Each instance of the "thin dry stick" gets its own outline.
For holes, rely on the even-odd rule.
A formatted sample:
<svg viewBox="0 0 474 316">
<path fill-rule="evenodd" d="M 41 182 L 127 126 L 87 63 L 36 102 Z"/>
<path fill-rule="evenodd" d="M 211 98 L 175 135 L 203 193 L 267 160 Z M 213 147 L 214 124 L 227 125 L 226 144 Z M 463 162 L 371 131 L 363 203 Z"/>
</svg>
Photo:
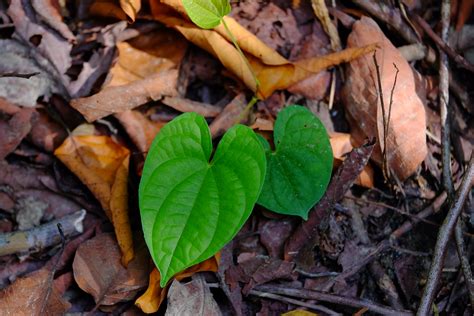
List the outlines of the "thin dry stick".
<svg viewBox="0 0 474 316">
<path fill-rule="evenodd" d="M 471 187 L 474 176 L 474 152 L 473 152 L 467 169 L 465 173 L 460 187 L 455 198 L 454 203 L 449 211 L 439 232 L 427 283 L 424 289 L 417 315 L 420 316 L 426 316 L 430 314 L 438 283 L 441 275 L 443 263 L 447 245 L 462 209 Z"/>
<path fill-rule="evenodd" d="M 331 303 L 339 305 L 352 307 L 355 308 L 368 308 L 369 311 L 384 315 L 393 315 L 399 316 L 412 315 L 412 313 L 408 311 L 395 310 L 389 307 L 372 302 L 368 300 L 354 298 L 336 295 L 318 291 L 304 289 L 290 288 L 275 284 L 259 285 L 255 290 L 259 291 L 294 297 L 304 299 L 308 299 Z"/>
<path fill-rule="evenodd" d="M 472 64 L 463 57 L 457 53 L 454 49 L 447 45 L 447 41 L 442 40 L 431 28 L 429 24 L 422 18 L 418 15 L 414 15 L 415 20 L 418 24 L 435 43 L 440 48 L 447 54 L 460 66 L 474 73 L 474 65 Z"/>
<path fill-rule="evenodd" d="M 450 200 L 454 199 L 454 186 L 452 181 L 450 143 L 450 132 L 449 111 L 448 107 L 449 101 L 449 62 L 447 54 L 440 49 L 440 81 L 439 85 L 440 97 L 440 113 L 441 121 L 442 143 L 442 160 L 443 182 L 444 187 L 448 194 Z M 471 303 L 474 307 L 474 283 L 470 264 L 466 254 L 463 237 L 462 218 L 460 217 L 455 226 L 455 238 L 458 254 L 460 258 L 461 265 L 469 295 Z M 450 9 L 450 1 L 444 1 L 442 9 L 442 24 L 441 39 L 444 44 L 448 41 Z"/>
<path fill-rule="evenodd" d="M 272 299 L 278 301 L 285 302 L 291 304 L 308 308 L 318 312 L 321 312 L 325 314 L 332 315 L 343 315 L 341 314 L 333 311 L 323 306 L 319 305 L 312 304 L 304 302 L 294 299 L 279 295 L 260 291 L 255 290 L 251 290 L 248 294 L 256 296 L 263 298 L 267 298 Z"/>
<path fill-rule="evenodd" d="M 418 223 L 439 210 L 446 199 L 447 195 L 443 193 L 434 200 L 428 207 L 416 214 L 416 217 L 412 220 L 407 221 L 391 233 L 389 238 L 382 241 L 369 253 L 361 260 L 333 279 L 324 286 L 324 290 L 329 291 L 336 282 L 344 280 L 350 277 L 358 272 L 366 265 L 371 262 L 383 252 L 390 248 L 395 241 L 408 232 Z"/>
</svg>

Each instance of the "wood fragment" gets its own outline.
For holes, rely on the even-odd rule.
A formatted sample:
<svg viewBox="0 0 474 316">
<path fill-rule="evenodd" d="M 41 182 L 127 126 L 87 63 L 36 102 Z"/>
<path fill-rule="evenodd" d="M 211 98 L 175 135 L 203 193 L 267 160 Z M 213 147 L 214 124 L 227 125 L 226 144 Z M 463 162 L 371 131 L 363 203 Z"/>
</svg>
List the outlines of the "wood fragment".
<svg viewBox="0 0 474 316">
<path fill-rule="evenodd" d="M 33 229 L 25 231 L 17 231 L 10 233 L 0 234 L 0 256 L 18 253 L 35 252 L 45 249 L 45 248 L 59 244 L 62 240 L 57 228 L 57 224 L 61 224 L 63 231 L 65 237 L 75 236 L 83 232 L 83 227 L 82 223 L 86 214 L 86 210 L 81 210 Z"/>
</svg>

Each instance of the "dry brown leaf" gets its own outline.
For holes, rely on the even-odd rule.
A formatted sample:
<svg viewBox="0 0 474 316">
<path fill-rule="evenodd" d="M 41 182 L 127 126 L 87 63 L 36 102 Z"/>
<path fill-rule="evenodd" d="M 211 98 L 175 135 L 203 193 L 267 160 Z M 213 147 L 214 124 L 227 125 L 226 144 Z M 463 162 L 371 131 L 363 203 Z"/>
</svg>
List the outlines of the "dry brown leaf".
<svg viewBox="0 0 474 316">
<path fill-rule="evenodd" d="M 134 81 L 145 79 L 147 77 L 169 69 L 177 68 L 185 54 L 188 43 L 179 33 L 170 29 L 162 28 L 155 31 L 140 35 L 127 42 L 121 42 L 117 44 L 119 56 L 117 61 L 110 71 L 104 87 L 118 86 L 130 83 Z"/>
<path fill-rule="evenodd" d="M 246 100 L 245 95 L 242 93 L 235 97 L 231 102 L 227 104 L 223 110 L 212 122 L 209 127 L 213 138 L 223 135 L 225 131 L 234 125 L 239 122 L 236 121 L 243 112 L 246 106 Z"/>
<path fill-rule="evenodd" d="M 63 18 L 60 12 L 60 8 L 58 2 L 54 0 L 32 0 L 31 3 L 36 12 L 40 15 L 42 20 L 47 24 L 58 32 L 66 39 L 72 42 L 75 40 L 75 36 L 68 27 L 63 21 Z"/>
<path fill-rule="evenodd" d="M 130 154 L 129 150 L 113 141 L 110 137 L 106 136 L 82 135 L 84 136 L 70 136 L 65 141 L 53 154 L 64 163 L 91 191 L 98 200 L 113 225 L 122 254 L 122 263 L 126 266 L 134 255 L 132 236 L 128 215 L 128 173 Z"/>
<path fill-rule="evenodd" d="M 178 70 L 172 69 L 149 76 L 142 80 L 135 81 L 125 85 L 111 87 L 107 87 L 98 93 L 89 97 L 76 99 L 71 101 L 71 106 L 80 112 L 85 117 L 87 121 L 92 122 L 105 116 L 129 110 L 153 100 L 158 100 L 164 96 L 174 96 L 177 94 L 176 89 Z"/>
<path fill-rule="evenodd" d="M 137 15 L 141 8 L 141 0 L 120 0 L 120 6 L 124 12 L 125 12 L 132 22 L 135 21 Z"/>
<path fill-rule="evenodd" d="M 165 124 L 164 122 L 153 122 L 140 112 L 135 110 L 129 110 L 119 113 L 115 114 L 115 116 L 123 126 L 130 137 L 139 150 L 143 153 L 147 152 L 153 140 L 160 130 Z"/>
<path fill-rule="evenodd" d="M 135 304 L 145 313 L 153 313 L 157 312 L 161 304 L 166 296 L 169 284 L 164 288 L 160 287 L 161 276 L 158 270 L 155 266 L 150 275 L 148 288 L 145 293 L 136 300 Z M 176 276 L 175 279 L 179 281 L 185 278 L 189 277 L 198 272 L 208 271 L 217 272 L 220 259 L 220 255 L 219 253 L 199 264 L 192 266 Z"/>
<path fill-rule="evenodd" d="M 5 100 L 0 98 L 0 102 L 10 108 L 15 108 L 15 113 L 12 113 L 11 117 L 7 120 L 6 119 L 0 120 L 0 141 L 0 160 L 2 160 L 16 148 L 30 131 L 32 127 L 38 119 L 38 113 L 34 109 L 17 107 Z M 4 113 L 0 108 L 0 115 L 9 113 Z"/>
<path fill-rule="evenodd" d="M 126 269 L 121 265 L 120 261 L 121 254 L 113 234 L 104 233 L 97 236 L 82 243 L 77 250 L 73 263 L 74 278 L 80 288 L 94 297 L 96 304 L 101 305 L 113 305 L 119 302 L 132 300 L 135 296 L 137 292 L 146 287 L 148 259 L 146 255 L 146 248 L 144 244 L 137 250 L 137 254 Z"/>
<path fill-rule="evenodd" d="M 348 49 L 329 55 L 302 60 L 292 63 L 288 61 L 276 61 L 270 57 L 270 61 L 275 64 L 266 64 L 263 60 L 267 60 L 264 56 L 271 49 L 253 35 L 253 42 L 258 44 L 251 45 L 245 41 L 239 44 L 246 53 L 254 72 L 260 83 L 258 96 L 264 99 L 268 97 L 276 90 L 285 89 L 313 74 L 332 66 L 355 59 L 367 53 L 375 50 L 377 44 L 372 44 L 364 47 Z M 252 91 L 256 92 L 256 84 L 252 73 L 248 68 L 236 49 L 229 41 L 216 30 L 204 30 L 182 18 L 162 14 L 161 7 L 157 5 L 153 15 L 160 22 L 181 32 L 188 40 L 211 53 L 221 61 L 223 65 L 238 77 Z M 244 28 L 234 21 L 229 26 L 232 33 L 243 40 L 248 33 Z M 242 31 L 246 32 L 243 36 Z"/>
<path fill-rule="evenodd" d="M 72 306 L 61 297 L 58 290 L 51 282 L 51 271 L 45 268 L 43 268 L 32 273 L 25 277 L 19 278 L 15 282 L 0 293 L 1 315 L 62 315 Z M 47 303 L 44 303 L 49 287 L 52 287 Z"/>
<path fill-rule="evenodd" d="M 124 11 L 118 4 L 115 0 L 96 0 L 89 6 L 89 13 L 92 15 L 116 18 L 120 20 L 127 20 L 127 15 Z"/>
<path fill-rule="evenodd" d="M 178 73 L 176 69 L 184 56 L 188 43 L 179 33 L 170 29 L 161 28 L 157 30 L 141 35 L 127 42 L 122 42 L 117 44 L 119 55 L 117 62 L 111 69 L 102 90 L 93 96 L 72 100 L 71 105 L 84 115 L 89 122 L 113 113 L 118 113 L 132 109 L 147 102 L 160 99 L 164 96 L 173 96 L 177 94 L 176 89 Z"/>
<path fill-rule="evenodd" d="M 218 316 L 222 315 L 222 314 L 203 276 L 199 274 L 195 274 L 192 278 L 192 281 L 184 284 L 180 283 L 178 280 L 174 280 L 169 288 L 167 309 L 165 315 L 168 316 L 195 315 Z"/>
<path fill-rule="evenodd" d="M 426 127 L 425 111 L 423 103 L 418 95 L 413 70 L 396 48 L 384 35 L 374 20 L 365 17 L 353 24 L 353 29 L 348 39 L 348 47 L 357 47 L 375 42 L 379 43 L 380 47 L 375 54 L 381 70 L 381 80 L 387 121 L 388 119 L 388 109 L 396 71 L 394 64 L 400 69 L 394 93 L 386 147 L 388 165 L 399 179 L 404 180 L 414 172 L 425 158 L 427 151 L 425 131 Z M 342 93 L 352 130 L 351 134 L 356 146 L 361 145 L 366 137 L 376 137 L 378 142 L 371 157 L 377 164 L 382 165 L 382 149 L 384 144 L 382 107 L 378 95 L 376 70 L 372 55 L 367 55 L 349 63 L 346 74 L 346 80 Z"/>
<path fill-rule="evenodd" d="M 214 117 L 218 116 L 221 112 L 222 108 L 208 104 L 177 97 L 165 97 L 161 102 L 164 104 L 181 112 L 195 112 L 205 117 Z"/>
</svg>

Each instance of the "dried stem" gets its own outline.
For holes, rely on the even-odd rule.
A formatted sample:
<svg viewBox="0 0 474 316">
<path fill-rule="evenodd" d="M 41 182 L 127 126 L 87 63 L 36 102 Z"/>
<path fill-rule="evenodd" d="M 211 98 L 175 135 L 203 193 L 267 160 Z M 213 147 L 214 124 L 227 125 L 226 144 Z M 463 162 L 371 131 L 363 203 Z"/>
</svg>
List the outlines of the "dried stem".
<svg viewBox="0 0 474 316">
<path fill-rule="evenodd" d="M 318 291 L 303 289 L 290 288 L 274 284 L 269 284 L 267 285 L 259 285 L 255 290 L 259 291 L 294 297 L 304 299 L 308 299 L 331 303 L 356 308 L 366 308 L 372 312 L 384 315 L 398 315 L 396 316 L 405 315 L 412 315 L 412 312 L 392 309 L 388 307 L 366 300 L 336 295 Z"/>
<path fill-rule="evenodd" d="M 422 316 L 426 316 L 430 314 L 432 308 L 432 304 L 436 293 L 436 288 L 440 279 L 444 258 L 446 251 L 447 245 L 462 209 L 471 187 L 474 176 L 474 154 L 471 154 L 469 165 L 465 173 L 460 187 L 456 195 L 454 202 L 445 219 L 438 234 L 437 242 L 435 248 L 427 283 L 424 289 L 417 315 Z"/>
</svg>

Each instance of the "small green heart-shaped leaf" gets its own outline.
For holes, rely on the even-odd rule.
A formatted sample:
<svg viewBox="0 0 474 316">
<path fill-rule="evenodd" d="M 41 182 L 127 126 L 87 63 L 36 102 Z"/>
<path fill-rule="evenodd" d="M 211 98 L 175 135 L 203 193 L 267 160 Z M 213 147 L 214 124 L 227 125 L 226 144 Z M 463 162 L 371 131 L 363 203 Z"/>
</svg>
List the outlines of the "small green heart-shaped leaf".
<svg viewBox="0 0 474 316">
<path fill-rule="evenodd" d="M 200 27 L 204 29 L 210 29 L 215 27 L 219 25 L 223 17 L 230 13 L 231 9 L 230 4 L 228 0 L 182 0 L 182 3 L 188 15 L 193 22 Z"/>
<path fill-rule="evenodd" d="M 211 162 L 212 144 L 210 132 L 206 122 L 203 117 L 194 113 L 187 113 L 181 115 L 163 127 L 151 146 L 144 167 L 139 189 L 139 203 L 144 236 L 152 257 L 161 274 L 160 286 L 164 287 L 170 278 L 183 270 L 212 256 L 234 237 L 248 218 L 261 191 L 265 177 L 266 167 L 265 152 L 255 133 L 249 127 L 237 125 L 228 130 L 218 145 Z"/>
<path fill-rule="evenodd" d="M 282 110 L 278 115 L 274 129 L 274 135 L 275 151 L 271 151 L 266 145 L 267 167 L 267 172 L 263 189 L 258 201 L 263 206 L 278 213 L 301 216 L 302 218 L 307 219 L 309 211 L 320 199 L 323 195 L 329 182 L 332 170 L 333 157 L 328 135 L 321 121 L 305 107 L 294 105 Z"/>
</svg>

